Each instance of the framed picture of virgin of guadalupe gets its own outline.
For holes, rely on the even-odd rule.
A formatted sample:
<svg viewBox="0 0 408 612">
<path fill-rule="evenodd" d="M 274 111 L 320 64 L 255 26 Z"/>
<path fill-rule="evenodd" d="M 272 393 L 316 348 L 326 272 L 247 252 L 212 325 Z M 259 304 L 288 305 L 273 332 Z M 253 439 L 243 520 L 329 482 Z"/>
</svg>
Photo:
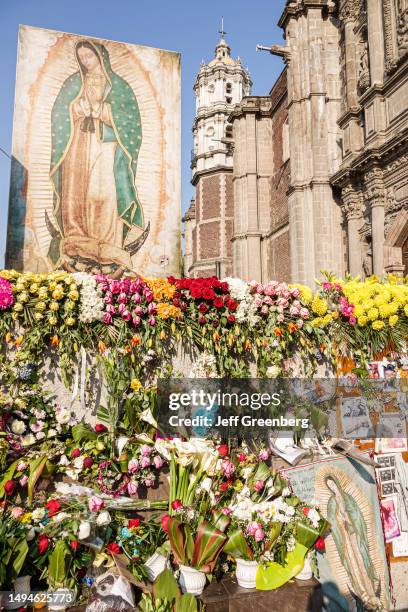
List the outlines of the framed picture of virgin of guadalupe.
<svg viewBox="0 0 408 612">
<path fill-rule="evenodd" d="M 131 273 L 151 275 L 178 274 L 180 262 L 180 56 L 174 52 L 30 27 L 21 25 L 19 35 L 13 135 L 13 147 L 6 260 L 7 267 L 38 272 L 62 269 L 69 271 L 103 272 L 115 276 Z"/>
</svg>

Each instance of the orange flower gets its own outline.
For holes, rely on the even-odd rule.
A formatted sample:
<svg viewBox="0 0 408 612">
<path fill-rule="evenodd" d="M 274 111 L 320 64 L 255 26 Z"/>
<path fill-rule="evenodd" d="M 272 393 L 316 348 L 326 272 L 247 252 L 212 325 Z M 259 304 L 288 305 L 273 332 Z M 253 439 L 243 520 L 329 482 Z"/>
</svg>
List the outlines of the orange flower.
<svg viewBox="0 0 408 612">
<path fill-rule="evenodd" d="M 219 341 L 221 337 L 219 333 L 216 330 L 213 334 L 213 340 L 214 342 L 218 342 Z"/>
<path fill-rule="evenodd" d="M 17 347 L 21 346 L 23 342 L 23 336 L 19 336 L 19 338 L 18 336 L 14 342 L 14 346 Z"/>
<path fill-rule="evenodd" d="M 326 347 L 326 345 L 325 344 L 321 344 L 320 347 L 320 352 L 323 353 L 325 351 Z"/>
<path fill-rule="evenodd" d="M 245 350 L 250 351 L 252 347 L 252 345 L 251 341 L 247 338 L 245 342 Z"/>
<path fill-rule="evenodd" d="M 103 341 L 99 341 L 98 344 L 98 350 L 100 354 L 102 354 L 108 349 Z"/>
<path fill-rule="evenodd" d="M 160 333 L 160 339 L 162 340 L 166 339 L 166 333 L 163 329 Z"/>
<path fill-rule="evenodd" d="M 132 347 L 136 346 L 141 343 L 140 336 L 136 335 L 135 335 L 134 335 L 131 340 L 131 345 Z"/>
<path fill-rule="evenodd" d="M 274 333 L 276 337 L 281 337 L 283 334 L 283 332 L 281 328 L 279 327 L 275 327 L 274 329 Z"/>
<path fill-rule="evenodd" d="M 9 343 L 11 342 L 11 339 L 12 337 L 10 332 L 7 332 L 5 338 L 6 342 Z"/>
<path fill-rule="evenodd" d="M 124 351 L 126 354 L 131 353 L 132 349 L 133 348 L 129 345 L 125 345 L 127 346 L 124 346 Z"/>
<path fill-rule="evenodd" d="M 298 330 L 298 327 L 296 323 L 290 322 L 288 325 L 288 329 L 289 333 L 290 333 L 294 332 Z"/>
<path fill-rule="evenodd" d="M 58 336 L 56 335 L 55 335 L 51 337 L 51 345 L 54 346 L 58 346 L 60 341 Z"/>
</svg>

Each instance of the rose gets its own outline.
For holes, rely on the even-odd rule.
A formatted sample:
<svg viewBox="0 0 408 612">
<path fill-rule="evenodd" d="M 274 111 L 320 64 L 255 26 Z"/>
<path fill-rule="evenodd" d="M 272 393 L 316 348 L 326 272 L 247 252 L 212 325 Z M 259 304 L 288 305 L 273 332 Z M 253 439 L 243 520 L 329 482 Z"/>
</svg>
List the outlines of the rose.
<svg viewBox="0 0 408 612">
<path fill-rule="evenodd" d="M 140 464 L 142 468 L 146 468 L 150 466 L 151 464 L 150 458 L 146 456 L 142 456 L 140 463 Z"/>
<path fill-rule="evenodd" d="M 319 537 L 316 541 L 314 545 L 314 548 L 319 552 L 324 552 L 325 550 L 325 542 L 323 538 L 321 537 Z"/>
<path fill-rule="evenodd" d="M 81 454 L 81 452 L 79 448 L 74 448 L 71 453 L 71 458 L 73 459 L 78 458 Z"/>
<path fill-rule="evenodd" d="M 257 542 L 261 542 L 264 538 L 264 533 L 262 529 L 258 529 L 255 531 L 254 538 Z"/>
<path fill-rule="evenodd" d="M 227 459 L 224 459 L 221 465 L 221 469 L 225 477 L 230 478 L 234 472 L 235 471 L 235 467 L 233 463 Z"/>
<path fill-rule="evenodd" d="M 95 426 L 95 432 L 99 433 L 107 431 L 107 427 L 105 425 L 98 423 Z"/>
<path fill-rule="evenodd" d="M 259 480 L 255 482 L 254 487 L 254 488 L 256 492 L 260 492 L 264 489 L 265 483 L 263 480 Z"/>
<path fill-rule="evenodd" d="M 172 509 L 175 511 L 179 511 L 183 509 L 183 505 L 181 501 L 179 499 L 175 499 L 171 504 Z"/>
<path fill-rule="evenodd" d="M 269 457 L 269 451 L 266 449 L 264 449 L 260 451 L 258 456 L 260 460 L 264 461 L 268 459 Z"/>
<path fill-rule="evenodd" d="M 133 482 L 129 482 L 127 485 L 127 491 L 130 496 L 133 496 L 137 494 L 138 486 L 138 484 Z"/>
<path fill-rule="evenodd" d="M 83 468 L 88 469 L 93 466 L 93 459 L 90 457 L 86 457 L 83 462 Z"/>
<path fill-rule="evenodd" d="M 44 554 L 48 549 L 49 547 L 49 541 L 48 537 L 44 534 L 40 534 L 38 538 L 37 547 L 37 549 L 40 555 Z"/>
<path fill-rule="evenodd" d="M 118 555 L 120 553 L 120 549 L 119 545 L 115 542 L 111 542 L 106 546 L 106 550 L 114 555 Z"/>
<path fill-rule="evenodd" d="M 104 506 L 104 502 L 100 497 L 96 496 L 92 496 L 88 502 L 88 506 L 91 512 L 98 512 L 103 509 Z"/>
<path fill-rule="evenodd" d="M 219 296 L 215 298 L 213 302 L 213 305 L 218 309 L 222 308 L 224 305 L 223 297 Z"/>
<path fill-rule="evenodd" d="M 134 458 L 135 459 L 131 459 L 128 464 L 128 471 L 133 474 L 137 473 L 139 469 L 139 465 L 138 460 Z"/>
<path fill-rule="evenodd" d="M 160 469 L 163 466 L 164 462 L 162 458 L 158 455 L 154 457 L 153 462 L 156 468 L 156 469 Z"/>
<path fill-rule="evenodd" d="M 58 500 L 54 499 L 50 499 L 45 505 L 45 507 L 48 511 L 48 515 L 49 517 L 53 516 L 59 512 L 61 508 L 61 505 Z"/>
<path fill-rule="evenodd" d="M 24 513 L 24 509 L 21 507 L 15 506 L 17 507 L 12 508 L 11 512 L 10 513 L 13 518 L 17 519 L 21 517 Z"/>
<path fill-rule="evenodd" d="M 128 527 L 131 528 L 136 528 L 140 526 L 140 519 L 138 518 L 134 519 L 130 519 L 128 523 Z"/>
<path fill-rule="evenodd" d="M 232 324 L 235 323 L 236 319 L 235 315 L 234 314 L 230 314 L 227 319 L 228 323 Z"/>
<path fill-rule="evenodd" d="M 169 526 L 169 522 L 171 518 L 169 514 L 165 514 L 161 519 L 161 525 L 163 530 L 167 533 L 168 533 Z"/>
<path fill-rule="evenodd" d="M 98 526 L 103 526 L 108 525 L 111 521 L 111 517 L 108 511 L 102 511 L 98 516 L 96 522 Z"/>
<path fill-rule="evenodd" d="M 77 535 L 78 535 L 79 540 L 85 540 L 90 536 L 91 526 L 89 522 L 85 521 L 84 521 L 80 523 Z"/>
<path fill-rule="evenodd" d="M 258 523 L 254 521 L 252 521 L 248 523 L 247 528 L 246 530 L 249 535 L 254 536 L 257 530 L 261 529 L 261 525 Z"/>
<path fill-rule="evenodd" d="M 79 542 L 77 540 L 73 540 L 70 542 L 70 546 L 71 550 L 76 551 L 79 545 Z"/>
<path fill-rule="evenodd" d="M 238 459 L 239 463 L 245 462 L 246 460 L 246 455 L 242 452 L 238 454 Z"/>
<path fill-rule="evenodd" d="M 6 494 L 6 495 L 11 496 L 15 491 L 16 487 L 16 483 L 12 480 L 8 480 L 5 484 L 4 486 L 4 490 Z"/>
<path fill-rule="evenodd" d="M 198 308 L 199 312 L 202 314 L 206 314 L 208 312 L 209 308 L 206 303 L 201 303 Z"/>
<path fill-rule="evenodd" d="M 229 454 L 229 449 L 227 444 L 221 444 L 217 449 L 219 455 L 223 458 L 228 456 Z"/>
<path fill-rule="evenodd" d="M 140 452 L 143 457 L 147 457 L 151 455 L 152 449 L 149 445 L 142 445 L 140 448 Z"/>
</svg>

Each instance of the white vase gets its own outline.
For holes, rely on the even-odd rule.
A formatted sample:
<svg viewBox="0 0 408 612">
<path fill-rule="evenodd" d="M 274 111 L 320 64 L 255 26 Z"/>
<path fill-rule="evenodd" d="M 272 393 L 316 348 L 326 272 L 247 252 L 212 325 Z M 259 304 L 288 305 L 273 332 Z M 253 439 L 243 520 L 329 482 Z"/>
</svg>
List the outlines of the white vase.
<svg viewBox="0 0 408 612">
<path fill-rule="evenodd" d="M 183 593 L 189 593 L 197 596 L 201 595 L 204 589 L 206 582 L 206 577 L 205 573 L 188 566 L 180 565 L 180 584 Z"/>
<path fill-rule="evenodd" d="M 154 582 L 157 577 L 166 569 L 167 561 L 166 556 L 156 552 L 144 562 L 147 569 L 147 575 L 150 582 Z"/>
<path fill-rule="evenodd" d="M 31 579 L 31 576 L 27 575 L 25 576 L 21 576 L 15 579 L 11 593 L 15 596 L 29 595 L 31 591 L 30 583 Z M 5 610 L 15 610 L 22 607 L 23 603 L 21 599 L 18 601 L 7 601 L 7 597 L 4 605 Z"/>
<path fill-rule="evenodd" d="M 257 561 L 248 561 L 241 559 L 236 559 L 236 576 L 239 586 L 244 588 L 251 589 L 256 588 L 256 575 L 259 565 Z"/>
<path fill-rule="evenodd" d="M 311 567 L 311 563 L 309 555 L 305 556 L 303 569 L 294 577 L 298 580 L 309 580 L 312 578 L 313 574 Z"/>
</svg>

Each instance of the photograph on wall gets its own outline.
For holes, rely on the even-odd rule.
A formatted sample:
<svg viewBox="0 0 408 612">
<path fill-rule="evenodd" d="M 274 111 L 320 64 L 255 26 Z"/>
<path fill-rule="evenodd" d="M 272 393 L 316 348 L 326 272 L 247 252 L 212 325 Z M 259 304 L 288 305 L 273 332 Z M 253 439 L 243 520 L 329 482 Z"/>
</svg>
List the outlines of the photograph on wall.
<svg viewBox="0 0 408 612">
<path fill-rule="evenodd" d="M 19 31 L 7 250 L 7 267 L 41 273 L 61 269 L 71 272 L 100 272 L 119 277 L 127 273 L 160 276 L 180 273 L 180 58 L 178 53 L 152 48 L 25 26 L 21 26 Z"/>
</svg>

